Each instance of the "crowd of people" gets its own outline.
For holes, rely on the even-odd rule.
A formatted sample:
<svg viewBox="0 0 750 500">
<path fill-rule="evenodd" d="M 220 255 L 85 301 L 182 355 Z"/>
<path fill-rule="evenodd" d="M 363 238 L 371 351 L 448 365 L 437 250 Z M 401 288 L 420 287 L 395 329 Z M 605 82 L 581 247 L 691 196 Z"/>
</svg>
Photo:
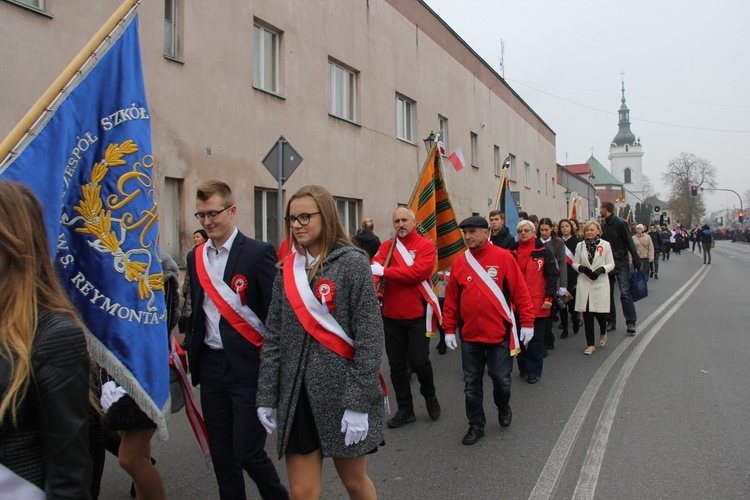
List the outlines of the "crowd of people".
<svg viewBox="0 0 750 500">
<path fill-rule="evenodd" d="M 431 282 L 437 257 L 434 243 L 420 234 L 414 212 L 397 206 L 391 222 L 396 236 L 381 243 L 374 233 L 374 220 L 366 219 L 353 239 L 347 235 L 330 192 L 318 185 L 303 186 L 288 199 L 285 210 L 286 238 L 279 249 L 241 234 L 234 221 L 238 211 L 230 185 L 216 179 L 201 184 L 196 191 L 196 218 L 202 227 L 193 234 L 195 246 L 187 255 L 187 271 L 180 294 L 175 264 L 164 257 L 169 329 L 175 327 L 182 312 L 191 383 L 198 388 L 220 498 L 245 498 L 245 472 L 253 480 L 262 498 L 317 498 L 321 495 L 323 459 L 330 458 L 350 498 L 377 498 L 375 486 L 367 473 L 367 460 L 384 442 L 384 427 L 396 429 L 417 421 L 410 381 L 415 374 L 429 419 L 436 420 L 442 416 L 430 360 L 430 338 L 440 333 L 439 352 L 459 350 L 465 382 L 465 409 L 469 427 L 461 442 L 470 446 L 484 437 L 487 421 L 483 401 L 483 377 L 486 368 L 493 385 L 493 399 L 500 427 L 512 425 L 511 380 L 515 357 L 519 375 L 530 385 L 542 380 L 544 361 L 557 339 L 568 339 L 584 326 L 587 356 L 606 346 L 608 333 L 618 328 L 614 289 L 618 287 L 625 332 L 636 335 L 638 318 L 629 283 L 633 271 L 658 280 L 659 264 L 692 245 L 710 265 L 714 237 L 708 225 L 687 230 L 638 225 L 631 229 L 608 201 L 601 204 L 600 221 L 554 220 L 521 213 L 513 238 L 500 212 L 468 217 L 459 224 L 467 249 L 453 263 L 443 298 L 436 295 Z M 105 433 L 110 433 L 108 448 L 133 479 L 133 494 L 143 499 L 166 497 L 162 481 L 149 451 L 155 426 L 118 385 L 90 364 L 81 321 L 54 277 L 40 205 L 25 186 L 0 180 L 0 214 L 7 223 L 0 229 L 0 336 L 3 396 L 0 405 L 0 453 L 13 478 L 0 473 L 0 485 L 18 498 L 97 498 L 102 471 Z M 265 450 L 266 436 L 277 431 L 277 457 L 285 459 L 289 489 L 284 485 Z M 389 419 L 388 385 L 379 370 L 385 349 L 397 410 Z"/>
</svg>

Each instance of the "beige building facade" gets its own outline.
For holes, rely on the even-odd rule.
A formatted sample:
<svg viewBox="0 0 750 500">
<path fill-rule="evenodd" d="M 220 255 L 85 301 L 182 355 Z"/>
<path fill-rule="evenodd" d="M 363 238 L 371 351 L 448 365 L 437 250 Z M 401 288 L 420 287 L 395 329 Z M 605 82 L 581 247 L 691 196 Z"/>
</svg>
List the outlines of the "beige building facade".
<svg viewBox="0 0 750 500">
<path fill-rule="evenodd" d="M 276 180 L 260 162 L 282 134 L 304 159 L 284 185 L 286 195 L 309 183 L 322 184 L 336 197 L 349 230 L 353 233 L 362 217 L 373 217 L 380 239 L 392 237 L 392 209 L 408 202 L 426 155 L 423 139 L 442 130 L 448 154 L 460 146 L 468 166 L 457 173 L 445 159 L 446 182 L 458 219 L 474 214 L 487 215 L 496 198 L 503 160 L 511 156 L 511 176 L 522 210 L 555 219 L 565 213 L 564 190 L 556 180 L 555 132 L 423 2 L 418 0 L 246 1 L 200 2 L 185 0 L 149 0 L 139 7 L 140 37 L 152 125 L 163 247 L 182 264 L 198 222 L 193 217 L 195 187 L 213 177 L 228 181 L 236 195 L 239 228 L 248 235 L 277 243 Z M 0 76 L 0 136 L 5 136 L 121 2 L 117 0 L 0 0 L 0 60 L 4 70 Z"/>
</svg>

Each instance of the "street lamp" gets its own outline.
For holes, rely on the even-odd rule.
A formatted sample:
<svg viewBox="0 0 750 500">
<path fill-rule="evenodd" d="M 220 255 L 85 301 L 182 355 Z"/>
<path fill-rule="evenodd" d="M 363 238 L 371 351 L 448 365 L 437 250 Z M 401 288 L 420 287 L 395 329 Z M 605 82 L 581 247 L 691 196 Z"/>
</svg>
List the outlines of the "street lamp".
<svg viewBox="0 0 750 500">
<path fill-rule="evenodd" d="M 429 154 L 433 146 L 436 139 L 436 137 L 434 133 L 435 132 L 431 130 L 430 135 L 426 138 L 423 140 L 428 154 Z"/>
<path fill-rule="evenodd" d="M 565 189 L 564 195 L 566 203 L 566 218 L 569 216 L 570 212 L 569 207 L 569 203 L 571 195 L 571 191 L 567 188 Z"/>
</svg>

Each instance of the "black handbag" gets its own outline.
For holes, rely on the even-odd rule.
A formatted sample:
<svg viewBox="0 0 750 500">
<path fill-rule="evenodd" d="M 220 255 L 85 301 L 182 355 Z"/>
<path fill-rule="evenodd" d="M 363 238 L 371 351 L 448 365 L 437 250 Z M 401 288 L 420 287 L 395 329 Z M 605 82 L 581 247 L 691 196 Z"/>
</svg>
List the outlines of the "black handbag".
<svg viewBox="0 0 750 500">
<path fill-rule="evenodd" d="M 187 298 L 184 298 L 182 305 L 180 309 L 180 315 L 178 321 L 178 331 L 181 333 L 186 333 L 189 323 L 189 317 L 186 313 Z"/>
<path fill-rule="evenodd" d="M 635 302 L 647 297 L 648 293 L 647 283 L 644 275 L 641 270 L 637 270 L 630 273 L 630 289 L 632 300 Z"/>
</svg>

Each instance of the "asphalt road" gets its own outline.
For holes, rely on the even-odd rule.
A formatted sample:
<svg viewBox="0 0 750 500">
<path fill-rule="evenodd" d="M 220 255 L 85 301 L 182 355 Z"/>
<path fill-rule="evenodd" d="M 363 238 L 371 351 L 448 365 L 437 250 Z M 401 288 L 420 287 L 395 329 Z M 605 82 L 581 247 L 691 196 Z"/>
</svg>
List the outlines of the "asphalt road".
<svg viewBox="0 0 750 500">
<path fill-rule="evenodd" d="M 491 401 L 491 382 L 485 377 L 485 409 L 489 417 L 485 438 L 471 447 L 460 443 L 468 427 L 464 411 L 462 374 L 458 350 L 442 356 L 431 354 L 442 415 L 438 421 L 429 421 L 415 378 L 412 382 L 418 422 L 386 431 L 386 445 L 369 458 L 368 471 L 382 499 L 486 499 L 609 498 L 720 499 L 750 498 L 750 432 L 747 427 L 750 413 L 750 337 L 747 312 L 750 301 L 750 245 L 719 241 L 714 249 L 713 264 L 703 266 L 701 256 L 688 251 L 661 263 L 660 280 L 649 280 L 649 297 L 637 303 L 638 335 L 626 336 L 618 300 L 619 328 L 609 334 L 608 346 L 584 357 L 585 340 L 583 332 L 558 341 L 546 360 L 542 380 L 531 386 L 513 374 L 513 423 L 508 429 L 499 428 Z M 170 440 L 152 445 L 170 499 L 217 499 L 218 493 L 213 474 L 205 465 L 183 412 L 173 415 L 169 422 Z M 101 493 L 101 499 L 127 499 L 130 479 L 108 455 Z M 347 498 L 329 459 L 324 465 L 323 498 Z M 246 477 L 248 498 L 260 498 L 251 481 Z M 266 448 L 275 459 L 275 437 L 270 437 Z M 284 481 L 287 475 L 282 461 L 276 464 Z M 382 365 L 387 379 L 387 361 Z"/>
</svg>

